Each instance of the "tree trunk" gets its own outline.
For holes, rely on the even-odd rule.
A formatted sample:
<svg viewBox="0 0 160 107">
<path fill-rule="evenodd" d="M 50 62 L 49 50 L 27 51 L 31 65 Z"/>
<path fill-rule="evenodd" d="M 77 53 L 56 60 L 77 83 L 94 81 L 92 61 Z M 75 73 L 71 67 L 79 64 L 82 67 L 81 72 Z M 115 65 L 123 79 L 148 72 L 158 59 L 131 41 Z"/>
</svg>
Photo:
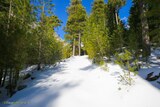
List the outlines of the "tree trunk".
<svg viewBox="0 0 160 107">
<path fill-rule="evenodd" d="M 5 69 L 4 77 L 3 75 L 3 80 L 1 86 L 3 87 L 5 85 L 5 81 L 7 74 L 8 70 L 7 72 L 7 66 Z"/>
<path fill-rule="evenodd" d="M 81 56 L 81 33 L 79 33 L 79 56 Z"/>
<path fill-rule="evenodd" d="M 37 70 L 41 70 L 41 40 L 39 41 L 38 54 L 38 61 Z"/>
<path fill-rule="evenodd" d="M 41 70 L 41 63 L 38 63 L 37 68 L 38 71 Z"/>
<path fill-rule="evenodd" d="M 0 72 L 0 86 L 1 86 L 3 74 L 3 69 L 1 67 Z"/>
<path fill-rule="evenodd" d="M 150 56 L 151 51 L 150 48 L 150 44 L 149 31 L 149 27 L 146 14 L 147 10 L 147 9 L 146 5 L 142 2 L 140 3 L 141 15 L 142 15 L 141 18 L 142 32 L 143 46 L 143 52 L 145 57 L 148 58 L 146 57 Z M 146 60 L 147 62 L 147 59 Z"/>
<path fill-rule="evenodd" d="M 9 34 L 10 22 L 12 9 L 12 0 L 10 0 L 10 3 L 8 16 L 7 28 L 7 32 L 6 30 L 7 33 L 7 36 L 9 36 Z"/>
<path fill-rule="evenodd" d="M 40 37 L 39 40 L 38 46 L 39 44 L 38 49 L 38 61 L 37 70 L 41 70 L 42 56 L 42 39 L 44 38 Z M 40 19 L 41 19 L 42 24 L 43 26 L 44 21 L 45 7 L 45 1 L 43 0 L 42 4 L 43 2 L 42 6 L 43 4 L 42 9 L 42 11 Z"/>
<path fill-rule="evenodd" d="M 15 74 L 14 81 L 14 85 L 17 86 L 17 83 L 19 79 L 19 70 L 17 69 L 15 69 Z"/>
<path fill-rule="evenodd" d="M 118 14 L 117 10 L 115 10 L 115 14 L 116 22 L 117 26 L 119 23 L 118 18 Z"/>
<path fill-rule="evenodd" d="M 73 56 L 75 56 L 75 37 L 73 40 Z"/>
<path fill-rule="evenodd" d="M 12 95 L 12 87 L 13 89 L 12 82 L 12 69 L 10 69 L 9 74 L 9 91 L 8 92 L 10 93 L 8 93 L 11 97 Z"/>
</svg>

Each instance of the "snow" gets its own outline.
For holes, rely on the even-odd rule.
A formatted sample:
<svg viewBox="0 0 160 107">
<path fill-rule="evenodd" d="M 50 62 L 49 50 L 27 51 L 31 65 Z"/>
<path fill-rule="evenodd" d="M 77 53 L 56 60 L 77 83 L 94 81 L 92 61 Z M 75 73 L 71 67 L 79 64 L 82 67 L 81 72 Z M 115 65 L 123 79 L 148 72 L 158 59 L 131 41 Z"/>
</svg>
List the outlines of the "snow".
<svg viewBox="0 0 160 107">
<path fill-rule="evenodd" d="M 121 68 L 117 65 L 110 63 L 108 66 L 109 72 L 108 72 L 97 66 L 92 64 L 92 63 L 87 56 L 75 57 L 68 58 L 65 62 L 61 62 L 58 66 L 49 68 L 44 71 L 37 71 L 33 73 L 33 76 L 37 78 L 26 83 L 28 86 L 27 88 L 18 92 L 11 98 L 7 101 L 10 103 L 16 102 L 18 104 L 0 104 L 0 107 L 160 107 L 160 101 L 159 103 L 160 95 L 160 88 L 156 87 L 142 78 L 141 76 L 142 72 L 145 72 L 143 68 L 140 72 L 140 76 L 133 76 L 135 83 L 131 86 L 127 86 L 119 83 L 118 78 L 119 74 L 123 73 Z"/>
<path fill-rule="evenodd" d="M 154 53 L 153 51 L 150 57 L 150 65 L 148 66 L 143 66 L 143 67 L 139 72 L 139 76 L 144 79 L 146 79 L 147 75 L 148 74 L 152 72 L 153 72 L 153 76 L 160 75 L 160 59 L 157 59 L 157 55 L 159 55 L 156 53 L 160 53 L 160 51 L 155 50 Z M 160 77 L 159 79 L 155 81 L 149 82 L 150 84 L 158 89 L 160 89 L 160 84 L 157 82 L 160 82 Z"/>
<path fill-rule="evenodd" d="M 37 68 L 37 65 L 33 65 L 33 66 L 28 67 L 25 69 L 21 71 L 20 72 L 20 76 L 26 75 L 28 73 L 32 74 L 30 73 Z"/>
</svg>

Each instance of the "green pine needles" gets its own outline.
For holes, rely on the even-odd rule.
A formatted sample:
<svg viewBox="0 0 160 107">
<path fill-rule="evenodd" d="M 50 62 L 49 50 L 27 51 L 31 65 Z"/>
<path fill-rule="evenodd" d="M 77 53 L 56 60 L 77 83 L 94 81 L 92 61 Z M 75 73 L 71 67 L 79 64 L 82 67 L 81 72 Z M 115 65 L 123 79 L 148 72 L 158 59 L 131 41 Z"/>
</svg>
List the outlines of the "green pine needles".
<svg viewBox="0 0 160 107">
<path fill-rule="evenodd" d="M 115 63 L 121 66 L 123 70 L 123 73 L 125 74 L 121 75 L 120 74 L 121 80 L 122 81 L 129 85 L 132 85 L 133 81 L 133 80 L 131 76 L 131 71 L 133 74 L 137 74 L 137 69 L 138 71 L 137 67 L 138 69 L 138 60 L 134 59 L 133 55 L 130 53 L 132 52 L 130 52 L 126 49 L 125 48 L 124 52 L 120 53 L 121 54 L 117 53 L 115 55 L 115 59 L 116 57 L 115 62 Z"/>
</svg>

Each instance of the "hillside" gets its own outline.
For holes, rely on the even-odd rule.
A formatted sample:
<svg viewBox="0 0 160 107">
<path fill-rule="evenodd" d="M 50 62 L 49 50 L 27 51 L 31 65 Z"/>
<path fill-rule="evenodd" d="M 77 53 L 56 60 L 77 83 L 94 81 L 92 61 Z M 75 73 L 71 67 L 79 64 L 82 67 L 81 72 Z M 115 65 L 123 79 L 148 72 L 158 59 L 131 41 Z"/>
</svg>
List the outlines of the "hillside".
<svg viewBox="0 0 160 107">
<path fill-rule="evenodd" d="M 36 71 L 32 74 L 35 78 L 34 80 L 30 80 L 26 83 L 28 87 L 16 93 L 13 97 L 8 100 L 8 103 L 12 103 L 16 102 L 18 104 L 1 104 L 0 107 L 159 107 L 160 103 L 159 101 L 160 97 L 160 93 L 158 88 L 156 88 L 148 82 L 139 76 L 133 76 L 135 82 L 132 86 L 124 85 L 119 81 L 118 82 L 118 77 L 122 72 L 121 68 L 117 65 L 112 64 L 108 64 L 109 72 L 105 71 L 100 67 L 93 65 L 86 55 L 81 57 L 77 56 L 78 57 L 72 57 L 61 63 L 55 67 L 48 68 L 44 71 Z"/>
</svg>

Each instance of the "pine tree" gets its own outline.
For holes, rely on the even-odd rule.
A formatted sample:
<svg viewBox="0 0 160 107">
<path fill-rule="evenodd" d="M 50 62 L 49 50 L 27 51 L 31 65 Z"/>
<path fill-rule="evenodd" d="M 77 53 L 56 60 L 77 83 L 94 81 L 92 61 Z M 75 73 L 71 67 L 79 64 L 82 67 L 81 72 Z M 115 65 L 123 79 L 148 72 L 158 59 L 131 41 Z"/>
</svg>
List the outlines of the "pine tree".
<svg viewBox="0 0 160 107">
<path fill-rule="evenodd" d="M 68 12 L 69 16 L 67 22 L 67 26 L 66 24 L 65 30 L 67 33 L 67 34 L 71 36 L 69 41 L 70 41 L 71 44 L 72 42 L 73 50 L 73 56 L 79 54 L 77 55 L 81 55 L 81 37 L 83 36 L 84 26 L 85 28 L 86 17 L 86 13 L 85 9 L 82 5 L 82 4 L 81 0 L 71 0 L 70 7 L 68 8 Z"/>
<path fill-rule="evenodd" d="M 106 10 L 105 8 L 106 14 L 106 22 L 108 30 L 109 37 L 110 41 L 110 55 L 113 55 L 117 50 L 121 50 L 121 49 L 125 44 L 125 42 L 124 42 L 126 38 L 125 35 L 125 30 L 124 25 L 120 19 L 118 13 L 119 13 L 119 9 L 125 4 L 125 0 L 109 0 L 107 4 L 106 5 Z"/>
<path fill-rule="evenodd" d="M 39 62 L 45 64 L 53 64 L 57 61 L 61 60 L 62 58 L 62 54 L 63 46 L 62 42 L 58 40 L 55 36 L 55 33 L 54 28 L 60 25 L 60 21 L 57 16 L 56 16 L 52 14 L 52 10 L 45 8 L 45 6 L 47 7 L 51 6 L 52 8 L 51 0 L 49 3 L 49 0 L 44 2 L 39 1 L 40 3 L 37 7 L 41 6 L 42 11 L 44 8 L 45 12 L 41 11 L 42 14 L 40 14 L 36 15 L 37 11 L 38 10 L 33 7 L 33 5 L 35 6 L 34 2 L 32 0 L 32 4 L 30 0 L 21 1 L 17 0 L 7 0 L 5 1 L 0 1 L 3 4 L 0 4 L 0 29 L 1 27 L 0 34 L 1 32 L 0 41 L 0 85 L 3 86 L 9 85 L 8 93 L 11 97 L 12 96 L 14 91 L 18 84 L 19 76 L 19 71 L 24 68 L 26 67 L 26 65 L 38 64 Z M 9 83 L 7 84 L 5 83 L 7 75 L 9 78 Z M 41 4 L 46 3 L 46 4 L 42 6 Z M 40 43 L 42 43 L 41 45 L 40 47 Z M 42 15 L 40 16 L 37 15 Z"/>
<path fill-rule="evenodd" d="M 108 53 L 109 48 L 108 31 L 106 27 L 105 9 L 105 5 L 104 0 L 95 0 L 92 7 L 92 11 L 87 21 L 87 23 L 84 33 L 83 41 L 84 43 L 84 47 L 88 54 L 91 59 L 94 59 L 94 62 L 98 63 L 102 63 L 101 62 L 104 56 L 106 56 Z"/>
<path fill-rule="evenodd" d="M 143 1 L 139 1 L 140 10 L 141 14 L 141 20 L 142 32 L 142 36 L 143 50 L 143 56 L 146 57 L 146 62 L 148 59 L 148 55 L 149 57 L 151 52 L 150 48 L 151 50 L 150 45 L 150 41 L 149 30 L 149 26 L 147 16 L 148 7 L 146 3 L 144 2 L 146 1 L 141 0 Z"/>
<path fill-rule="evenodd" d="M 130 28 L 129 31 L 129 35 L 128 39 L 129 37 L 128 41 L 129 40 L 128 44 L 129 48 L 131 51 L 132 52 L 138 57 L 138 54 L 137 54 L 140 49 L 142 49 L 142 44 L 143 46 L 142 41 L 142 32 L 141 19 L 141 15 L 140 8 L 138 2 L 134 0 L 133 3 L 133 5 L 130 10 L 129 24 Z"/>
<path fill-rule="evenodd" d="M 125 41 L 125 33 L 124 26 L 122 23 L 118 25 L 116 30 L 113 31 L 113 33 L 110 38 L 111 47 L 110 50 L 111 48 L 110 52 L 114 54 L 114 53 L 118 51 L 121 52 L 122 51 L 122 47 L 124 47 Z"/>
<path fill-rule="evenodd" d="M 59 20 L 57 16 L 55 16 L 53 12 L 54 4 L 53 5 L 52 0 L 40 0 L 34 3 L 38 5 L 36 5 L 36 10 L 35 10 L 37 17 L 39 21 L 38 23 L 35 23 L 35 31 L 33 31 L 36 36 L 34 45 L 31 45 L 34 47 L 30 47 L 32 51 L 33 49 L 34 51 L 36 56 L 33 57 L 37 64 L 38 64 L 38 68 L 36 69 L 40 70 L 41 68 L 41 64 L 43 64 L 48 63 L 48 59 L 49 55 L 51 59 L 50 53 L 51 54 L 50 52 L 53 51 L 52 48 L 48 48 L 51 46 L 49 45 L 55 45 L 56 38 L 55 40 L 54 35 L 54 28 L 60 25 L 61 21 Z M 33 55 L 28 55 L 31 56 Z M 31 52 L 30 54 L 32 54 Z M 59 55 L 58 53 L 57 55 Z"/>
<path fill-rule="evenodd" d="M 27 32 L 31 29 L 30 25 L 32 22 L 32 15 L 30 15 L 32 8 L 30 4 L 30 1 L 9 0 L 5 1 L 2 1 L 1 10 L 2 10 L 0 13 L 0 24 L 3 30 L 2 32 L 1 30 L 2 35 L 0 41 L 0 47 L 0 52 L 2 52 L 0 55 L 1 59 L 0 64 L 3 77 L 3 81 L 1 81 L 1 86 L 3 86 L 5 85 L 5 81 L 7 74 L 9 77 L 9 89 L 8 91 L 10 95 L 11 96 L 16 85 L 19 77 L 19 70 L 22 69 L 25 63 L 26 59 L 26 48 L 25 48 L 27 39 L 26 39 L 29 34 L 29 32 Z"/>
<path fill-rule="evenodd" d="M 148 10 L 146 15 L 147 15 L 148 20 L 149 28 L 150 41 L 153 43 L 156 43 L 158 47 L 159 45 L 160 47 L 159 41 L 160 43 L 160 35 L 159 37 L 160 33 L 160 26 L 159 28 L 160 24 L 160 14 L 159 16 L 160 8 L 160 1 L 158 0 L 151 1 L 149 0 L 145 0 L 145 2 L 148 6 Z"/>
<path fill-rule="evenodd" d="M 123 69 L 123 73 L 125 74 L 121 75 L 120 76 L 121 80 L 119 81 L 124 82 L 125 82 L 125 85 L 132 85 L 133 81 L 131 76 L 131 72 L 135 74 L 137 74 L 137 70 L 136 72 L 137 68 L 137 60 L 135 59 L 134 61 L 133 58 L 132 53 L 126 49 L 124 49 L 124 52 L 120 54 L 118 53 L 115 54 L 116 61 L 115 62 L 120 65 Z M 132 67 L 131 64 L 131 60 L 132 62 Z"/>
<path fill-rule="evenodd" d="M 134 0 L 133 3 L 134 4 L 132 8 L 131 9 L 131 15 L 129 21 L 130 24 L 130 42 L 128 42 L 132 44 L 130 44 L 131 48 L 135 50 L 135 54 L 136 53 L 140 50 L 138 49 L 143 49 L 143 57 L 145 57 L 147 62 L 148 58 L 148 55 L 149 57 L 151 52 L 150 48 L 151 44 L 149 32 L 150 31 L 149 24 L 149 18 L 147 17 L 148 9 L 149 9 L 148 6 L 149 4 L 143 0 L 144 1 Z M 132 39 L 133 39 L 137 42 L 135 43 L 137 44 L 133 43 L 133 40 L 131 40 Z"/>
<path fill-rule="evenodd" d="M 111 9 L 112 10 L 112 14 L 114 14 L 114 17 L 116 18 L 114 18 L 117 25 L 119 24 L 119 20 L 118 15 L 119 9 L 125 4 L 125 0 L 108 0 L 108 5 Z"/>
</svg>

